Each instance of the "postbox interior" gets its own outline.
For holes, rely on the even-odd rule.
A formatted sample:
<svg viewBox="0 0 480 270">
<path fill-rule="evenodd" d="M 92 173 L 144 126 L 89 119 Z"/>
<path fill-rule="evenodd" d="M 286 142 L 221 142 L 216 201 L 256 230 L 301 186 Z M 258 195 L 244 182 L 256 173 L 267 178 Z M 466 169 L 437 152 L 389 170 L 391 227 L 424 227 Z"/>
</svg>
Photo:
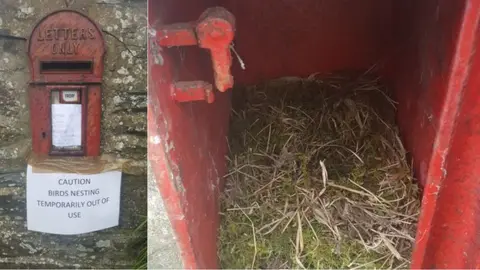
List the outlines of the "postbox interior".
<svg viewBox="0 0 480 270">
<path fill-rule="evenodd" d="M 415 175 L 421 184 L 425 180 L 426 168 L 431 155 L 436 126 L 453 56 L 458 29 L 465 1 L 366 0 L 362 1 L 310 0 L 281 1 L 233 0 L 214 0 L 194 1 L 165 0 L 151 2 L 149 8 L 150 27 L 157 25 L 195 21 L 206 8 L 220 6 L 227 8 L 236 17 L 235 49 L 247 67 L 243 71 L 234 55 L 232 71 L 236 85 L 251 85 L 286 76 L 306 77 L 315 73 L 333 73 L 346 70 L 369 71 L 381 76 L 387 87 L 391 89 L 398 105 L 396 118 L 404 145 L 412 158 Z M 227 135 L 232 95 L 230 90 L 225 93 L 215 92 L 216 100 L 212 105 L 201 102 L 176 104 L 165 94 L 159 94 L 164 112 L 171 117 L 170 138 L 173 142 L 181 171 L 183 187 L 187 190 L 185 209 L 190 225 L 189 230 L 197 259 L 204 265 L 215 265 L 216 255 L 216 243 L 204 244 L 215 238 L 218 221 L 218 190 L 209 188 L 226 172 L 225 157 L 227 150 L 225 139 Z M 208 53 L 196 47 L 182 48 L 163 48 L 165 64 L 176 80 L 203 80 L 213 83 L 212 64 Z"/>
</svg>

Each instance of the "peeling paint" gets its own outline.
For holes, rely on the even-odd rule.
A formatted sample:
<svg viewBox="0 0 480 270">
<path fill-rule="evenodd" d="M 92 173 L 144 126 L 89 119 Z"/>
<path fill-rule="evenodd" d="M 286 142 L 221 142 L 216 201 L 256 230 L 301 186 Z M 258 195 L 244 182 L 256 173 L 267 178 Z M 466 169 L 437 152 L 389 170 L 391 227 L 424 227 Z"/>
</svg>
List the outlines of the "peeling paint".
<svg viewBox="0 0 480 270">
<path fill-rule="evenodd" d="M 150 39 L 150 46 L 151 54 L 153 57 L 154 63 L 157 65 L 164 65 L 164 61 L 163 57 L 161 53 L 162 52 L 162 48 L 158 45 L 155 39 L 156 36 L 150 36 L 149 41 Z M 153 31 L 149 31 L 150 35 L 152 32 Z"/>
<path fill-rule="evenodd" d="M 151 138 L 151 143 L 155 144 L 159 144 L 161 141 L 160 136 L 156 135 L 157 136 L 153 136 L 149 137 Z"/>
</svg>

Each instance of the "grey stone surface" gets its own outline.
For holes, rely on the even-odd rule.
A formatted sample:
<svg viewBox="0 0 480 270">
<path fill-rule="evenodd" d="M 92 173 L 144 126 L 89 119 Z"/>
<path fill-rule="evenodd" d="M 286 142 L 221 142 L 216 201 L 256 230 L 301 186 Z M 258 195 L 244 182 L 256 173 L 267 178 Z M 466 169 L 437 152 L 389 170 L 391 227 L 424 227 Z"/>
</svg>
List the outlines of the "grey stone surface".
<svg viewBox="0 0 480 270">
<path fill-rule="evenodd" d="M 159 193 L 153 173 L 150 173 L 150 166 L 148 166 L 149 170 L 148 179 L 148 269 L 182 269 L 183 267 L 178 246 L 164 205 L 163 200 Z"/>
<path fill-rule="evenodd" d="M 133 230 L 147 213 L 146 124 L 146 0 L 118 0 L 114 1 L 86 0 L 0 0 L 0 268 L 130 268 L 135 260 L 135 252 L 129 249 Z M 75 236 L 59 236 L 27 231 L 26 227 L 25 190 L 25 173 L 26 169 L 25 156 L 31 147 L 27 98 L 28 81 L 30 76 L 27 64 L 26 40 L 35 24 L 44 16 L 51 12 L 62 8 L 74 9 L 82 12 L 97 22 L 104 30 L 107 47 L 103 88 L 102 153 L 111 154 L 130 162 L 125 168 L 122 183 L 121 215 L 119 227 L 98 232 Z"/>
</svg>

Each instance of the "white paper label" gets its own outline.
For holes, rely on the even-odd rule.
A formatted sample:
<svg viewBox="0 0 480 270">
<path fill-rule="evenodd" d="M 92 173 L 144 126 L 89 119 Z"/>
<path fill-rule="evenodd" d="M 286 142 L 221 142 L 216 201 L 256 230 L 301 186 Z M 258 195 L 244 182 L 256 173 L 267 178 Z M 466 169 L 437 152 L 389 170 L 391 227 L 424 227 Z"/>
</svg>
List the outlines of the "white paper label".
<svg viewBox="0 0 480 270">
<path fill-rule="evenodd" d="M 82 174 L 58 173 L 32 173 L 32 166 L 28 164 L 27 173 L 27 222 L 28 230 L 54 234 L 69 235 L 87 233 L 113 227 L 119 224 L 120 203 L 121 171 L 113 171 L 90 175 Z"/>
<path fill-rule="evenodd" d="M 76 147 L 81 146 L 82 132 L 82 104 L 52 104 L 52 142 L 53 146 L 58 147 Z"/>
<path fill-rule="evenodd" d="M 71 91 L 63 90 L 62 93 L 62 97 L 65 102 L 78 102 L 79 100 L 79 91 Z"/>
</svg>

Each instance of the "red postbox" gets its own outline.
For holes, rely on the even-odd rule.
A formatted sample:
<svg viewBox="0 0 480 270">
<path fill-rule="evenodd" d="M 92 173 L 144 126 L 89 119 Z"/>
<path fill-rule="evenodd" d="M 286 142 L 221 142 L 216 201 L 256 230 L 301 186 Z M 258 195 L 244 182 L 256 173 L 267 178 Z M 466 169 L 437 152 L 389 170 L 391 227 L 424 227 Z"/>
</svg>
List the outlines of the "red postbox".
<svg viewBox="0 0 480 270">
<path fill-rule="evenodd" d="M 101 98 L 101 86 L 104 67 L 105 43 L 101 28 L 88 17 L 76 11 L 66 10 L 61 10 L 52 13 L 43 18 L 33 29 L 28 44 L 29 65 L 31 74 L 31 79 L 28 92 L 30 106 L 32 143 L 33 153 L 43 155 L 78 156 L 98 156 L 100 152 Z"/>
<path fill-rule="evenodd" d="M 306 77 L 315 73 L 329 73 L 341 70 L 373 70 L 384 79 L 393 91 L 397 103 L 397 119 L 406 150 L 411 154 L 414 171 L 424 189 L 415 247 L 412 257 L 412 268 L 480 268 L 480 239 L 477 234 L 480 223 L 480 158 L 480 108 L 479 103 L 480 71 L 480 1 L 468 0 L 404 0 L 322 1 L 300 0 L 295 1 L 255 0 L 166 0 L 149 2 L 149 59 L 149 94 L 148 120 L 150 163 L 176 234 L 185 268 L 218 268 L 216 239 L 219 221 L 218 202 L 226 167 L 225 156 L 227 149 L 225 139 L 229 126 L 228 116 L 231 108 L 230 91 L 222 92 L 230 87 L 218 87 L 218 81 L 234 82 L 238 85 L 253 84 L 285 76 Z M 247 67 L 244 71 L 234 57 L 231 71 L 229 54 L 214 55 L 229 45 L 230 38 L 212 39 L 217 50 L 207 52 L 193 46 L 179 50 L 168 47 L 202 44 L 199 30 L 208 30 L 206 34 L 223 37 L 235 37 L 235 47 Z M 228 13 L 214 6 L 220 6 L 231 12 L 231 16 L 219 16 Z M 197 27 L 203 23 L 211 24 L 206 28 Z M 203 14 L 211 15 L 209 20 L 204 20 Z M 212 81 L 219 90 L 213 92 Z M 215 92 L 215 101 L 210 95 Z"/>
</svg>

